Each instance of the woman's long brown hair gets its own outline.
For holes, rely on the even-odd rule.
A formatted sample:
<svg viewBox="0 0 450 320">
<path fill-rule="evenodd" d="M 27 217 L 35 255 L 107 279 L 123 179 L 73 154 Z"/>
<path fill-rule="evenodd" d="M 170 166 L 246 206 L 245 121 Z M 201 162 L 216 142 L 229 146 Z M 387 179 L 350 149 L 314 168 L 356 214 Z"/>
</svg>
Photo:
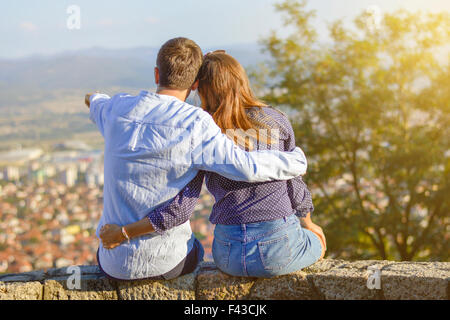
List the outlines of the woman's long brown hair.
<svg viewBox="0 0 450 320">
<path fill-rule="evenodd" d="M 250 87 L 248 78 L 244 69 L 237 60 L 224 51 L 208 53 L 205 57 L 201 67 L 198 76 L 199 83 L 198 92 L 201 99 L 203 109 L 210 113 L 217 124 L 222 130 L 226 134 L 228 129 L 241 129 L 245 131 L 251 129 L 255 129 L 256 134 L 255 138 L 259 140 L 259 129 L 266 128 L 266 126 L 250 119 L 246 112 L 246 108 L 261 107 L 267 106 L 255 97 Z M 245 147 L 250 148 L 246 138 L 245 143 Z"/>
</svg>

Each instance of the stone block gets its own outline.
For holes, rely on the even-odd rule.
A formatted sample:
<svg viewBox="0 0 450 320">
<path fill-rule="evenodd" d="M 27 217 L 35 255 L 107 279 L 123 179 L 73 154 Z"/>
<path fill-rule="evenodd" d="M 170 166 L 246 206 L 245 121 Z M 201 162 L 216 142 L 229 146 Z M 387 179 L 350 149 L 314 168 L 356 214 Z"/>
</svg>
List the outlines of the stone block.
<svg viewBox="0 0 450 320">
<path fill-rule="evenodd" d="M 310 300 L 319 299 L 319 295 L 316 295 L 307 278 L 307 274 L 301 271 L 290 274 L 266 279 L 262 278 L 255 281 L 254 285 L 252 286 L 249 298 L 259 300 Z"/>
<path fill-rule="evenodd" d="M 195 282 L 196 274 L 195 272 L 170 280 L 138 280 L 130 282 L 128 281 L 118 281 L 116 282 L 118 290 L 119 299 L 124 300 L 195 300 Z"/>
<path fill-rule="evenodd" d="M 389 265 L 382 269 L 381 276 L 381 284 L 384 297 L 390 300 L 448 300 L 447 291 L 450 286 L 450 262 L 398 262 L 393 264 Z"/>
<path fill-rule="evenodd" d="M 338 267 L 346 263 L 349 263 L 344 260 L 332 259 L 321 259 L 312 265 L 301 270 L 302 271 L 306 273 L 315 273 L 324 272 L 336 267 Z"/>
<path fill-rule="evenodd" d="M 43 296 L 43 292 L 42 283 L 35 281 L 29 282 L 0 282 L 0 300 L 42 300 Z"/>
<path fill-rule="evenodd" d="M 113 282 L 105 277 L 100 271 L 97 266 L 79 266 L 80 276 L 79 287 L 77 288 L 78 283 L 74 279 L 74 273 L 67 268 L 53 269 L 48 270 L 46 279 L 44 282 L 44 300 L 117 300 L 118 298 L 116 287 Z"/>
<path fill-rule="evenodd" d="M 388 261 L 368 260 L 366 261 L 358 261 L 350 263 L 345 263 L 324 272 L 315 273 L 308 275 L 311 279 L 316 289 L 323 298 L 327 300 L 373 300 L 381 298 L 381 290 L 369 289 L 367 285 L 367 281 L 370 274 L 368 268 L 371 267 L 377 266 L 377 268 L 381 268 L 393 262 Z"/>
<path fill-rule="evenodd" d="M 202 267 L 197 276 L 197 285 L 196 298 L 199 300 L 244 300 L 249 298 L 251 289 L 256 279 L 255 278 L 237 277 L 230 276 L 213 267 Z"/>
</svg>

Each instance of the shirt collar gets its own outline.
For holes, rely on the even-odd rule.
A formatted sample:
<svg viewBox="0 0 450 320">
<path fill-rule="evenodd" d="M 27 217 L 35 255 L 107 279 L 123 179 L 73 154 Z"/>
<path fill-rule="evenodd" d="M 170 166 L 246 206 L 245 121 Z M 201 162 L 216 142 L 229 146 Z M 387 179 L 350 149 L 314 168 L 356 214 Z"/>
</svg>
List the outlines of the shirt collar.
<svg viewBox="0 0 450 320">
<path fill-rule="evenodd" d="M 151 92 L 145 91 L 147 90 L 142 90 L 140 93 L 141 96 L 147 96 L 147 97 L 161 100 L 172 101 L 177 101 L 183 103 L 185 103 L 185 101 L 183 101 L 177 98 L 177 97 L 166 95 L 161 95 L 157 93 Z"/>
</svg>

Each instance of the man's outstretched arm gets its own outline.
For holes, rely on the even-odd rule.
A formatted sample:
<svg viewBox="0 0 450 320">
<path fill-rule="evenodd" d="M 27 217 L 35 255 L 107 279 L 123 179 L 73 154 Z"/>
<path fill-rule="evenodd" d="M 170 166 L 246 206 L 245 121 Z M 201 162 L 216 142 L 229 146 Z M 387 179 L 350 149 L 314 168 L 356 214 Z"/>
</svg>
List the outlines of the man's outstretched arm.
<svg viewBox="0 0 450 320">
<path fill-rule="evenodd" d="M 85 94 L 85 102 L 86 106 L 90 109 L 90 120 L 96 124 L 101 134 L 104 136 L 104 127 L 106 120 L 108 114 L 110 113 L 112 105 L 111 103 L 111 99 L 108 95 L 104 94 L 96 93 Z"/>
</svg>

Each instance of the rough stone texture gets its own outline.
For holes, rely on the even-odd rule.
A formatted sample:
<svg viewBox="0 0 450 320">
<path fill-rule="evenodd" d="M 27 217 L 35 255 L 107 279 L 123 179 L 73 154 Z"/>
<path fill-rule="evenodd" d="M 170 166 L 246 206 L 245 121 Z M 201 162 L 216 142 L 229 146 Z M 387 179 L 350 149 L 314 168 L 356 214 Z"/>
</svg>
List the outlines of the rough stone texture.
<svg viewBox="0 0 450 320">
<path fill-rule="evenodd" d="M 47 271 L 46 276 L 48 277 L 44 282 L 44 300 L 117 300 L 118 298 L 117 291 L 113 282 L 108 279 L 101 273 L 97 266 L 80 266 L 81 273 L 80 284 L 80 289 L 69 289 L 68 282 L 72 283 L 69 278 L 73 274 L 67 271 L 67 268 L 53 269 Z"/>
<path fill-rule="evenodd" d="M 42 284 L 33 280 L 32 282 L 0 282 L 0 300 L 42 300 Z"/>
<path fill-rule="evenodd" d="M 197 277 L 197 282 L 196 299 L 201 300 L 244 300 L 249 298 L 250 291 L 255 281 L 255 278 L 234 277 L 226 274 L 215 268 L 214 264 L 202 264 Z"/>
<path fill-rule="evenodd" d="M 315 273 L 324 272 L 336 267 L 342 266 L 343 264 L 348 263 L 348 261 L 335 259 L 321 259 L 312 265 L 301 270 L 306 273 Z"/>
<path fill-rule="evenodd" d="M 267 279 L 258 279 L 251 288 L 250 299 L 275 300 L 310 300 L 319 299 L 319 296 L 314 291 L 307 278 L 307 274 L 301 271 L 299 271 L 291 274 Z"/>
<path fill-rule="evenodd" d="M 44 299 L 57 300 L 68 299 L 72 300 L 147 299 L 197 299 L 201 300 L 288 299 L 406 299 L 449 299 L 450 287 L 450 262 L 405 262 L 383 261 L 359 261 L 351 262 L 340 260 L 324 259 L 305 269 L 291 274 L 268 279 L 232 277 L 223 273 L 211 262 L 202 263 L 195 272 L 169 281 L 111 281 L 102 274 L 97 266 L 80 266 L 80 289 L 68 289 L 68 280 L 73 274 L 69 268 L 42 270 L 18 274 L 10 274 L 0 275 L 0 300 L 40 300 Z M 367 286 L 369 267 L 381 270 L 381 288 L 370 290 Z"/>
<path fill-rule="evenodd" d="M 376 265 L 382 267 L 393 262 L 387 261 L 358 261 L 350 263 L 344 263 L 327 271 L 309 275 L 315 288 L 324 299 L 329 300 L 359 300 L 368 299 L 372 300 L 381 299 L 380 290 L 370 290 L 367 286 L 367 281 L 369 274 L 368 267 Z"/>
<path fill-rule="evenodd" d="M 145 280 L 129 282 L 130 281 L 121 281 L 117 282 L 119 299 L 124 300 L 195 300 L 195 288 L 196 272 L 195 272 L 177 278 L 172 280 Z"/>
<path fill-rule="evenodd" d="M 382 269 L 381 276 L 381 284 L 385 300 L 444 300 L 449 299 L 447 290 L 450 288 L 450 263 L 434 262 L 415 263 L 405 262 L 400 262 L 389 265 Z"/>
</svg>

